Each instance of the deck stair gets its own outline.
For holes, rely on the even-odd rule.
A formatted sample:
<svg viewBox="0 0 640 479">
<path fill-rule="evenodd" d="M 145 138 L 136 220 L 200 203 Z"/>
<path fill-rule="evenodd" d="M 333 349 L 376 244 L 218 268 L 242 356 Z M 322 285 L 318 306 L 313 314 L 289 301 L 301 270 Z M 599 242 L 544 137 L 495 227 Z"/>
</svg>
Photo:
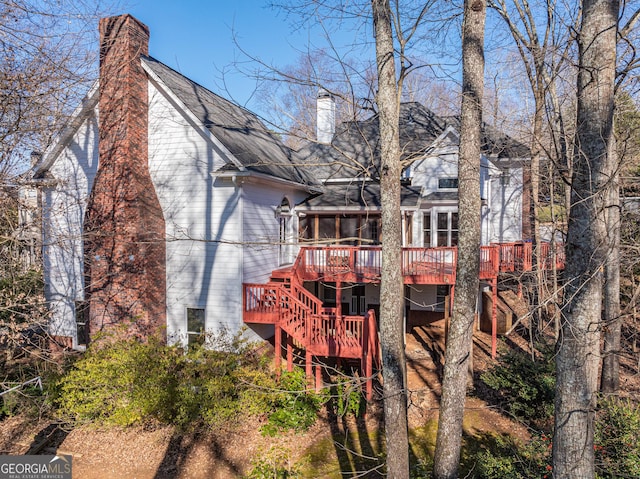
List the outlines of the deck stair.
<svg viewBox="0 0 640 479">
<path fill-rule="evenodd" d="M 500 299 L 515 315 L 517 322 L 521 321 L 525 318 L 530 316 L 530 311 L 526 302 L 514 292 L 510 290 L 504 290 L 497 293 Z"/>
<path fill-rule="evenodd" d="M 281 352 L 283 332 L 287 353 L 287 366 L 290 371 L 293 364 L 293 349 L 297 348 L 305 350 L 305 369 L 310 380 L 313 375 L 313 357 L 332 357 L 340 359 L 360 359 L 363 374 L 368 378 L 366 385 L 367 396 L 370 400 L 372 395 L 373 366 L 380 366 L 378 333 L 374 311 L 370 311 L 364 316 L 337 316 L 323 309 L 321 301 L 301 285 L 292 272 L 288 278 L 284 277 L 279 281 L 272 280 L 265 284 L 245 284 L 243 302 L 245 323 L 273 324 L 275 327 L 276 351 Z M 316 385 L 321 384 L 321 369 L 316 367 Z M 276 354 L 276 363 L 278 371 L 280 366 L 280 354 Z"/>
</svg>

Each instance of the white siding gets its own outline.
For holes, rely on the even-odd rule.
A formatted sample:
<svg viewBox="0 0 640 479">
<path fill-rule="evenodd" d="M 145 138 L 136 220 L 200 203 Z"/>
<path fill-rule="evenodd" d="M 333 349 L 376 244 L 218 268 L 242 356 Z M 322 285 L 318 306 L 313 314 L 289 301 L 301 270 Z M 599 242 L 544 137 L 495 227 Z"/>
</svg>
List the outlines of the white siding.
<svg viewBox="0 0 640 479">
<path fill-rule="evenodd" d="M 436 285 L 419 285 L 412 285 L 409 287 L 410 305 L 410 310 L 429 311 L 435 311 L 442 309 L 437 307 Z"/>
<path fill-rule="evenodd" d="M 423 196 L 434 192 L 441 191 L 452 191 L 450 190 L 439 190 L 438 185 L 438 179 L 443 178 L 458 178 L 457 162 L 458 162 L 457 154 L 442 154 L 435 156 L 430 156 L 420 160 L 413 170 L 413 176 L 412 185 L 417 186 L 424 186 Z"/>
<path fill-rule="evenodd" d="M 243 239 L 244 244 L 243 265 L 243 282 L 266 282 L 269 278 L 271 271 L 283 264 L 291 263 L 295 258 L 297 251 L 297 220 L 295 214 L 294 205 L 306 197 L 308 193 L 288 187 L 270 185 L 265 182 L 255 183 L 246 182 L 242 185 L 243 195 Z M 279 220 L 275 215 L 276 207 L 280 205 L 286 197 L 292 208 L 292 213 L 287 221 L 286 244 L 279 244 Z"/>
<path fill-rule="evenodd" d="M 489 242 L 510 242 L 522 240 L 522 217 L 523 171 L 522 167 L 513 167 L 505 170 L 508 175 L 508 181 L 500 174 L 491 178 L 489 206 L 490 206 L 489 221 Z"/>
<path fill-rule="evenodd" d="M 96 113 L 92 112 L 73 136 L 69 144 L 59 155 L 49 172 L 57 181 L 55 186 L 43 188 L 43 251 L 45 294 L 51 310 L 50 333 L 56 335 L 73 337 L 73 347 L 77 347 L 75 315 L 75 301 L 84 299 L 84 278 L 82 230 L 87 201 L 94 181 L 98 163 L 98 129 Z"/>
<path fill-rule="evenodd" d="M 150 83 L 149 146 L 150 170 L 165 217 L 167 238 L 167 335 L 171 341 L 186 341 L 186 308 L 205 308 L 206 329 L 214 333 L 226 329 L 233 334 L 242 327 L 241 299 L 242 295 L 242 231 L 240 202 L 241 192 L 233 183 L 214 179 L 212 174 L 226 163 L 221 154 L 216 150 L 206 136 L 172 105 L 166 96 Z"/>
</svg>

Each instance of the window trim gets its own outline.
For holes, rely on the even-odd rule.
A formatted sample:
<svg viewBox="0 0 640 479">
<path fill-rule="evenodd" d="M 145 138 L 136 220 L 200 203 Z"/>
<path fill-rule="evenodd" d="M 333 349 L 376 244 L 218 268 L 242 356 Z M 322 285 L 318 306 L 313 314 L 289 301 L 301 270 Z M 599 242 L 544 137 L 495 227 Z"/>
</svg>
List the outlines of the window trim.
<svg viewBox="0 0 640 479">
<path fill-rule="evenodd" d="M 457 246 L 457 240 L 453 246 L 452 244 L 453 232 L 459 233 L 459 222 L 457 228 L 453 228 L 453 215 L 458 214 L 458 210 L 455 208 L 436 208 L 424 211 L 423 212 L 423 223 L 422 227 L 423 247 L 448 247 Z M 446 244 L 440 244 L 438 240 L 440 232 L 444 233 L 446 230 L 438 228 L 438 219 L 439 215 L 447 215 L 447 227 L 446 231 L 447 235 L 447 239 Z M 430 242 L 427 244 L 425 236 L 427 232 L 429 232 L 430 238 Z"/>
<path fill-rule="evenodd" d="M 459 186 L 458 179 L 458 177 L 439 177 L 438 180 L 438 190 L 449 190 L 451 191 L 458 190 Z M 450 182 L 456 186 L 443 186 L 443 183 L 447 183 L 445 182 Z"/>
<path fill-rule="evenodd" d="M 88 345 L 89 339 L 89 302 L 85 300 L 75 300 L 75 315 L 76 337 L 76 342 L 78 346 Z"/>
<path fill-rule="evenodd" d="M 185 329 L 187 340 L 187 346 L 194 344 L 201 344 L 204 342 L 206 329 L 206 308 L 198 306 L 186 306 L 185 309 Z M 189 313 L 191 310 L 198 311 L 202 311 L 203 319 L 203 326 L 201 332 L 190 331 L 189 324 Z"/>
</svg>

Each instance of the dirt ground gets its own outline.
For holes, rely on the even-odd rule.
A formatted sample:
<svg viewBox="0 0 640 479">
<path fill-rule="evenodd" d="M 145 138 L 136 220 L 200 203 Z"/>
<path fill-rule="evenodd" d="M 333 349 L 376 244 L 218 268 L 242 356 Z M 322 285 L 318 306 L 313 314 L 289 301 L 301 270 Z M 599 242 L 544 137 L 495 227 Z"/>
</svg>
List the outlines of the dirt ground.
<svg viewBox="0 0 640 479">
<path fill-rule="evenodd" d="M 197 434 L 178 434 L 171 427 L 115 429 L 98 429 L 86 426 L 69 429 L 62 425 L 34 421 L 18 417 L 9 418 L 0 423 L 0 454 L 69 454 L 73 456 L 73 477 L 80 479 L 103 479 L 120 478 L 143 479 L 208 479 L 242 478 L 260 460 L 267 464 L 277 461 L 281 464 L 294 463 L 306 457 L 305 471 L 312 471 L 307 477 L 381 477 L 374 469 L 382 449 L 383 436 L 380 432 L 380 406 L 375 404 L 364 420 L 357 421 L 334 417 L 327 413 L 305 434 L 288 434 L 275 438 L 263 436 L 259 430 L 260 420 L 247 421 L 232 430 L 213 430 Z M 409 392 L 409 427 L 427 436 L 426 442 L 433 445 L 435 429 L 426 427 L 437 420 L 440 391 L 440 376 L 443 360 L 444 325 L 436 323 L 413 329 L 407 336 L 406 348 Z M 523 426 L 510 420 L 475 396 L 467 399 L 465 415 L 465 432 L 469 434 L 484 433 L 508 433 L 525 440 L 529 434 Z M 491 337 L 478 331 L 475 336 L 474 368 L 478 373 L 490 364 Z M 623 381 L 629 394 L 638 394 L 640 379 L 633 371 L 633 365 L 623 366 Z M 356 453 L 370 457 L 372 467 L 370 473 L 358 476 L 361 467 L 349 459 Z M 514 344 L 517 348 L 518 338 L 514 336 Z M 287 451 L 283 456 L 275 451 Z M 520 338 L 523 348 L 527 343 Z"/>
</svg>

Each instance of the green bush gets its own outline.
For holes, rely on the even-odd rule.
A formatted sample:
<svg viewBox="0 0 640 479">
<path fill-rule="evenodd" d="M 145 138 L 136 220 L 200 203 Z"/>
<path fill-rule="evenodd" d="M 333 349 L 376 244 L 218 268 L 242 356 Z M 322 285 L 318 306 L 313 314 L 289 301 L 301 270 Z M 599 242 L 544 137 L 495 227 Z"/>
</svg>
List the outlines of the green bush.
<svg viewBox="0 0 640 479">
<path fill-rule="evenodd" d="M 611 397 L 601 399 L 596 417 L 594 442 L 596 466 L 596 478 L 601 479 L 634 478 L 640 477 L 640 444 L 637 439 L 640 435 L 640 407 L 628 400 Z M 552 445 L 551 437 L 544 435 L 536 435 L 526 445 L 519 445 L 509 438 L 499 437 L 493 445 L 482 450 L 477 456 L 477 477 L 484 479 L 514 479 L 536 477 L 552 477 L 551 456 Z"/>
<path fill-rule="evenodd" d="M 305 373 L 301 368 L 296 368 L 291 372 L 283 373 L 278 391 L 272 395 L 270 402 L 272 411 L 269 415 L 268 422 L 263 428 L 263 433 L 272 436 L 283 430 L 305 431 L 315 423 L 319 409 L 326 401 L 326 395 L 318 394 L 308 389 Z"/>
<path fill-rule="evenodd" d="M 640 443 L 638 439 L 640 435 L 640 407 L 630 401 L 613 397 L 600 400 L 596 418 L 595 439 L 596 466 L 599 478 L 640 477 Z"/>
<path fill-rule="evenodd" d="M 358 417 L 366 409 L 366 400 L 360 383 L 357 378 L 349 378 L 345 376 L 339 379 L 331 389 L 331 395 L 332 399 L 331 403 L 334 411 L 337 416 L 352 415 Z"/>
<path fill-rule="evenodd" d="M 166 346 L 156 338 L 146 342 L 130 339 L 93 345 L 82 358 L 75 362 L 69 372 L 58 379 L 56 404 L 60 412 L 74 420 L 126 426 L 147 421 L 155 421 L 185 427 L 204 423 L 212 425 L 246 414 L 268 412 L 264 389 L 253 387 L 256 382 L 265 389 L 273 388 L 274 384 L 262 359 L 252 348 L 234 341 L 229 342 L 225 351 L 214 351 L 195 346 L 186 351 L 176 346 Z"/>
<path fill-rule="evenodd" d="M 495 436 L 491 445 L 478 453 L 476 462 L 477 466 L 477 478 L 482 479 L 511 479 L 534 478 L 550 478 L 552 469 L 551 464 L 551 438 L 544 435 L 536 435 L 527 444 L 521 445 L 508 436 Z"/>
<path fill-rule="evenodd" d="M 300 465 L 292 462 L 289 453 L 285 449 L 273 446 L 265 453 L 261 453 L 258 459 L 252 462 L 253 467 L 249 474 L 243 477 L 245 479 L 291 479 L 303 477 Z"/>
<path fill-rule="evenodd" d="M 541 359 L 533 361 L 529 355 L 520 351 L 510 350 L 489 370 L 480 376 L 483 383 L 491 389 L 498 404 L 504 411 L 532 426 L 543 429 L 547 429 L 553 416 L 555 389 L 555 362 L 553 358 L 553 351 L 551 347 L 544 345 L 539 349 L 543 352 Z"/>
</svg>

